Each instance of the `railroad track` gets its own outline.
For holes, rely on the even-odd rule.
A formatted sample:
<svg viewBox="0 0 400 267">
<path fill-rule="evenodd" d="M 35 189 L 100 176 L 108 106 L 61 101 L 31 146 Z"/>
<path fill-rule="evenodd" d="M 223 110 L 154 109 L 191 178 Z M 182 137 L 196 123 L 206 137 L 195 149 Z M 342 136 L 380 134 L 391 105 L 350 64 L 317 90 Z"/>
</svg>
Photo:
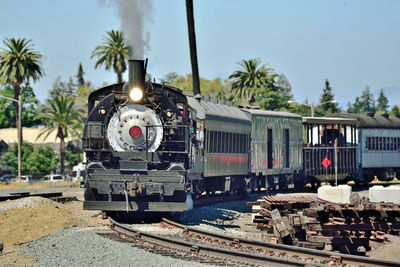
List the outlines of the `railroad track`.
<svg viewBox="0 0 400 267">
<path fill-rule="evenodd" d="M 126 236 L 170 248 L 187 251 L 199 257 L 215 259 L 231 263 L 235 265 L 290 266 L 325 266 L 329 265 L 352 266 L 400 266 L 400 261 L 396 261 L 335 253 L 305 248 L 295 247 L 281 244 L 277 244 L 235 237 L 201 230 L 183 225 L 163 218 L 163 223 L 173 227 L 182 229 L 183 238 L 159 235 L 141 231 L 125 225 L 121 224 L 110 218 L 113 230 Z"/>
</svg>

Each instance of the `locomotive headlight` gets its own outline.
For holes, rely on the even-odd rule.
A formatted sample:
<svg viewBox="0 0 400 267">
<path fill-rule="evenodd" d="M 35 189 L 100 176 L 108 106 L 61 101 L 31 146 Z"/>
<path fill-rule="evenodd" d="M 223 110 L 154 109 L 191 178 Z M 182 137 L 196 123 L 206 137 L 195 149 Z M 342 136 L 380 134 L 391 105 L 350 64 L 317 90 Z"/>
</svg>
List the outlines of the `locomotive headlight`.
<svg viewBox="0 0 400 267">
<path fill-rule="evenodd" d="M 135 87 L 131 89 L 129 93 L 129 98 L 134 102 L 138 102 L 143 99 L 143 91 L 139 88 Z"/>
</svg>

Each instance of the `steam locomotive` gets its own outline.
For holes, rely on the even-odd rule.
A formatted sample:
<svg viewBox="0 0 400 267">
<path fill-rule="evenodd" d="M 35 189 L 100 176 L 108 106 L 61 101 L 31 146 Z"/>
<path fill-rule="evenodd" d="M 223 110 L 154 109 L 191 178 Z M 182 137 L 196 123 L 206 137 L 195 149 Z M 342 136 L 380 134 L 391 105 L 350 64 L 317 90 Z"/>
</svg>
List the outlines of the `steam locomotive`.
<svg viewBox="0 0 400 267">
<path fill-rule="evenodd" d="M 206 97 L 185 96 L 178 88 L 145 80 L 147 61 L 139 60 L 129 60 L 129 82 L 107 86 L 90 93 L 88 100 L 88 118 L 84 129 L 82 141 L 87 163 L 86 167 L 84 209 L 134 213 L 147 212 L 182 212 L 188 210 L 190 198 L 196 198 L 203 194 L 212 194 L 219 192 L 239 193 L 249 189 L 268 188 L 272 190 L 293 187 L 302 188 L 307 182 L 316 185 L 323 181 L 342 182 L 352 179 L 358 181 L 369 180 L 374 173 L 383 173 L 389 178 L 400 173 L 400 154 L 397 149 L 400 144 L 400 119 L 394 116 L 383 118 L 389 121 L 386 126 L 394 128 L 388 132 L 390 138 L 365 138 L 365 126 L 358 117 L 340 115 L 321 118 L 305 118 L 291 113 L 260 110 L 253 107 L 237 107 L 228 102 Z M 388 148 L 394 165 L 385 172 L 385 166 L 367 168 L 362 159 L 364 144 L 360 136 L 368 142 L 370 156 L 373 148 Z M 376 137 L 380 131 L 372 131 Z M 382 150 L 375 154 L 381 156 Z"/>
</svg>

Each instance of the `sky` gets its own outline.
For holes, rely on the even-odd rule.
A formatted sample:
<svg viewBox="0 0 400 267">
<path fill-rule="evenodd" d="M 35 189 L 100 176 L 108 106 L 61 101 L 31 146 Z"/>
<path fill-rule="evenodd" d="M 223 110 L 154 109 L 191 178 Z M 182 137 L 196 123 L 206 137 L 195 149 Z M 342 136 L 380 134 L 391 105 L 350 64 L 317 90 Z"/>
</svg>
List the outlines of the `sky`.
<svg viewBox="0 0 400 267">
<path fill-rule="evenodd" d="M 236 64 L 244 59 L 260 58 L 263 64 L 286 76 L 291 85 L 295 100 L 302 104 L 307 97 L 309 103 L 318 101 L 324 87 L 325 78 L 329 80 L 336 100 L 346 109 L 348 101 L 354 102 L 355 97 L 360 96 L 367 84 L 377 99 L 378 91 L 382 88 L 389 99 L 389 105 L 400 105 L 400 0 L 274 0 L 194 0 L 195 23 L 200 76 L 209 79 L 220 78 L 225 79 L 240 67 Z M 126 17 L 127 8 L 123 19 L 117 5 L 125 0 L 1 0 L 0 38 L 24 38 L 32 40 L 33 49 L 44 55 L 43 67 L 46 75 L 33 85 L 37 97 L 43 102 L 57 77 L 65 81 L 76 75 L 80 61 L 85 72 L 84 78 L 98 87 L 105 82 L 109 84 L 116 82 L 116 75 L 101 68 L 94 69 L 96 59 L 89 59 L 93 50 L 100 43 L 106 31 L 122 29 L 122 25 L 137 24 L 137 16 Z M 184 75 L 191 72 L 185 4 L 185 0 L 154 0 L 149 3 L 145 0 L 133 1 L 148 8 L 143 18 L 145 38 L 149 41 L 149 49 L 144 49 L 144 56 L 149 59 L 148 71 L 154 78 L 163 78 L 169 71 Z M 1 41 L 0 48 L 5 47 Z"/>
</svg>

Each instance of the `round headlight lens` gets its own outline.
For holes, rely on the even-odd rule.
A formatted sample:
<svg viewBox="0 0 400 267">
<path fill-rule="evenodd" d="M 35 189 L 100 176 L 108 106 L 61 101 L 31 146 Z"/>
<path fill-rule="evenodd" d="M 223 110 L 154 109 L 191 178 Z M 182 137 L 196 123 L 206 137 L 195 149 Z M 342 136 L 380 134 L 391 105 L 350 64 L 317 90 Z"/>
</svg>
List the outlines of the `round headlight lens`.
<svg viewBox="0 0 400 267">
<path fill-rule="evenodd" d="M 136 88 L 131 89 L 129 93 L 129 97 L 132 101 L 136 102 L 140 101 L 143 97 L 143 91 L 141 89 L 134 87 Z"/>
</svg>

